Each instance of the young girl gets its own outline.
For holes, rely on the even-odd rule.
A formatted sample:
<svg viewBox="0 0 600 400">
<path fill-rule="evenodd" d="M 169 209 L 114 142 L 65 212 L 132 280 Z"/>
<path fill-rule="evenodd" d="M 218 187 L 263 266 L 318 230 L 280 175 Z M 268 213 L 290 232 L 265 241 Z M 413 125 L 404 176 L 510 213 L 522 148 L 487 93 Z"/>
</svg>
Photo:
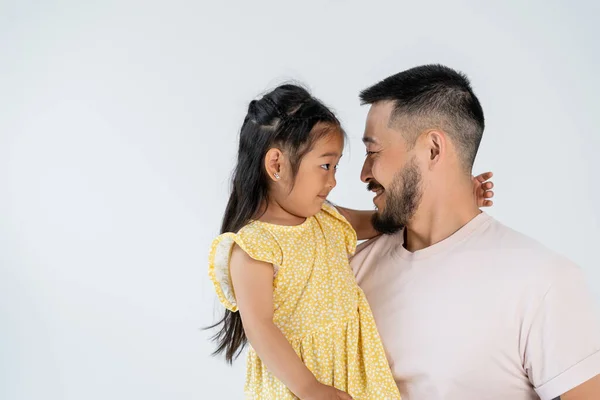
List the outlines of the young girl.
<svg viewBox="0 0 600 400">
<path fill-rule="evenodd" d="M 325 200 L 336 184 L 335 171 L 343 151 L 345 134 L 333 113 L 305 90 L 293 85 L 282 85 L 258 100 L 252 101 L 241 129 L 237 165 L 220 235 L 212 244 L 209 257 L 209 272 L 219 298 L 227 310 L 219 324 L 222 328 L 214 337 L 218 345 L 216 353 L 224 352 L 229 363 L 235 359 L 249 340 L 252 346 L 247 359 L 246 397 L 254 399 L 399 399 L 400 395 L 393 378 L 365 295 L 357 285 L 349 265 L 349 256 L 355 252 L 358 231 L 360 240 L 377 235 L 370 225 L 371 213 L 340 209 L 349 219 L 344 218 L 337 209 Z M 478 197 L 486 197 L 484 189 Z"/>
</svg>

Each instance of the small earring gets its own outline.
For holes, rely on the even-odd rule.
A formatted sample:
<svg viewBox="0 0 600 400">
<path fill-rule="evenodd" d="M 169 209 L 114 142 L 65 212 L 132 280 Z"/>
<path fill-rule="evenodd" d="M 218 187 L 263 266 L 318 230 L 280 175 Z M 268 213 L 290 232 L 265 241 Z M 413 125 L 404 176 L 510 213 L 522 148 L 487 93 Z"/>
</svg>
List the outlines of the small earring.
<svg viewBox="0 0 600 400">
<path fill-rule="evenodd" d="M 279 180 L 280 179 L 280 175 L 278 173 L 274 173 L 274 175 L 275 179 Z"/>
</svg>

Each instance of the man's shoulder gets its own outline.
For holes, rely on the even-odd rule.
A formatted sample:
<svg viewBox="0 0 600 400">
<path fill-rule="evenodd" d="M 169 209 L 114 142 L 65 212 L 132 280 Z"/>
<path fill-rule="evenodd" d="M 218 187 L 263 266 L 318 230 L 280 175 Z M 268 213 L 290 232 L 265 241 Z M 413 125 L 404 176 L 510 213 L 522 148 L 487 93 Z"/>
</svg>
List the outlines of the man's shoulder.
<svg viewBox="0 0 600 400">
<path fill-rule="evenodd" d="M 478 235 L 475 240 L 479 239 L 484 247 L 492 251 L 509 252 L 513 251 L 518 252 L 525 252 L 537 255 L 541 257 L 561 257 L 557 252 L 549 248 L 536 239 L 526 234 L 508 226 L 494 218 L 490 217 L 489 223 L 486 229 Z"/>
<path fill-rule="evenodd" d="M 381 235 L 363 242 L 357 246 L 355 254 L 350 261 L 355 274 L 364 266 L 369 266 L 374 257 L 377 257 L 377 261 L 390 256 L 398 247 L 402 245 L 403 237 L 403 232 L 402 230 L 394 234 L 388 235 Z"/>
<path fill-rule="evenodd" d="M 477 250 L 487 254 L 487 259 L 496 260 L 506 267 L 514 266 L 522 273 L 526 274 L 528 270 L 535 274 L 545 274 L 551 276 L 571 271 L 579 268 L 573 262 L 558 252 L 550 248 L 528 235 L 510 227 L 491 217 L 490 222 L 484 231 L 474 237 L 471 243 L 466 243 L 469 250 Z"/>
<path fill-rule="evenodd" d="M 380 254 L 385 254 L 402 245 L 404 232 L 401 229 L 399 232 L 392 234 L 383 234 L 371 239 L 365 241 L 361 243 L 357 246 L 356 255 L 358 255 L 361 253 L 367 254 L 375 250 Z"/>
</svg>

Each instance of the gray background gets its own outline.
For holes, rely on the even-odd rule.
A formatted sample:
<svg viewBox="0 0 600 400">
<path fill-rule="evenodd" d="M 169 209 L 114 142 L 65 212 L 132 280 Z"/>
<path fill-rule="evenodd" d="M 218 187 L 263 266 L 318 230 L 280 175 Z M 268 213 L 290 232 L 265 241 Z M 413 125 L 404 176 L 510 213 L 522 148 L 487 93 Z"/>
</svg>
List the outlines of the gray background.
<svg viewBox="0 0 600 400">
<path fill-rule="evenodd" d="M 589 1 L 416 2 L 350 1 L 243 2 L 153 1 L 20 1 L 0 1 L 0 399 L 241 399 L 245 363 L 243 359 L 232 368 L 209 356 L 211 347 L 200 328 L 210 323 L 219 309 L 206 273 L 207 248 L 217 232 L 228 193 L 228 181 L 236 150 L 236 137 L 250 99 L 288 78 L 305 82 L 315 94 L 336 110 L 351 137 L 331 200 L 349 207 L 372 209 L 371 198 L 358 178 L 364 152 L 360 139 L 367 109 L 359 106 L 357 92 L 390 74 L 423 63 L 440 62 L 467 72 L 483 105 L 488 123 L 475 171 L 494 170 L 497 189 L 496 206 L 488 213 L 571 258 L 583 267 L 600 304 L 599 152 L 599 93 L 598 3 Z"/>
</svg>

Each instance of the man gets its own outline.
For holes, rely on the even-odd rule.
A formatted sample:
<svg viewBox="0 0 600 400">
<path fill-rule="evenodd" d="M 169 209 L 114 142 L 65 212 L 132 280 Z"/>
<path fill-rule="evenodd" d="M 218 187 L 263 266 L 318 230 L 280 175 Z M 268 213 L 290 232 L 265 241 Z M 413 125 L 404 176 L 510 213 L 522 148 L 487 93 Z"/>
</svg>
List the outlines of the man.
<svg viewBox="0 0 600 400">
<path fill-rule="evenodd" d="M 371 105 L 363 138 L 367 151 L 361 178 L 376 195 L 374 200 L 377 210 L 373 223 L 384 235 L 362 245 L 352 262 L 357 278 L 371 305 L 396 381 L 405 400 L 556 399 L 569 400 L 600 399 L 600 318 L 579 268 L 531 239 L 510 229 L 479 210 L 472 193 L 471 170 L 484 130 L 483 111 L 465 76 L 445 66 L 429 65 L 411 69 L 392 76 L 361 92 L 362 103 Z"/>
</svg>

